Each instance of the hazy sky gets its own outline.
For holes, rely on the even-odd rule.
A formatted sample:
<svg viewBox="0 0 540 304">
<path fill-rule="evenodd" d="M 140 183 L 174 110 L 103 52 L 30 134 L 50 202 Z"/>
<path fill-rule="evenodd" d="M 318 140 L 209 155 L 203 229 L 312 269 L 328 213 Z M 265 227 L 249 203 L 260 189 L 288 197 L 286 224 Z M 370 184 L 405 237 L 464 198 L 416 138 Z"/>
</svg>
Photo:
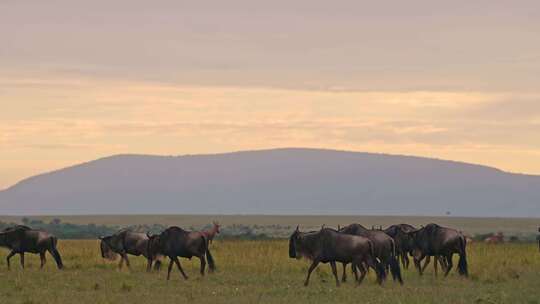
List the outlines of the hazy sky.
<svg viewBox="0 0 540 304">
<path fill-rule="evenodd" d="M 75 1 L 71 0 L 31 1 L 0 0 L 0 189 L 30 175 L 116 153 L 187 154 L 281 147 L 317 147 L 426 156 L 486 164 L 510 171 L 540 174 L 540 1 L 326 1 L 318 0 L 284 1 Z"/>
</svg>

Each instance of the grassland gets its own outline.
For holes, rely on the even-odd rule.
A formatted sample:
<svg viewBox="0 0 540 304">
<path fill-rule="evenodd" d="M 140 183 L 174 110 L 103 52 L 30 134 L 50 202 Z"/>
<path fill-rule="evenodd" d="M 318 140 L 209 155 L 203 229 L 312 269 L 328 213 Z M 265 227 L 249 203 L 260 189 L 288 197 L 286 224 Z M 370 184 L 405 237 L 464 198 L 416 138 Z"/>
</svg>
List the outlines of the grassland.
<svg viewBox="0 0 540 304">
<path fill-rule="evenodd" d="M 242 225 L 255 226 L 253 225 L 266 226 L 277 225 L 295 227 L 299 225 L 306 229 L 318 228 L 322 224 L 334 227 L 355 222 L 361 223 L 365 226 L 380 225 L 387 226 L 398 223 L 407 223 L 418 226 L 433 222 L 458 229 L 468 234 L 481 234 L 501 231 L 507 235 L 525 235 L 536 234 L 540 219 L 530 218 L 476 218 L 447 216 L 443 217 L 408 216 L 360 216 L 356 215 L 344 216 L 284 216 L 262 215 L 103 215 L 65 216 L 60 215 L 56 216 L 37 216 L 28 218 L 49 222 L 56 217 L 64 222 L 76 224 L 117 225 L 121 226 L 162 224 L 166 226 L 173 225 L 184 227 L 201 227 L 210 223 L 214 220 L 219 221 L 223 226 Z M 20 222 L 23 217 L 7 216 L 0 216 L 0 221 L 7 222 Z"/>
<path fill-rule="evenodd" d="M 165 270 L 160 273 L 145 273 L 143 258 L 132 257 L 132 270 L 117 270 L 116 263 L 103 261 L 99 254 L 97 241 L 62 240 L 59 244 L 66 266 L 64 271 L 57 271 L 50 257 L 44 270 L 39 270 L 39 257 L 27 254 L 27 269 L 21 270 L 18 264 L 18 257 L 14 257 L 11 271 L 7 271 L 5 261 L 6 249 L 0 249 L 0 303 L 230 303 L 455 303 L 540 303 L 540 253 L 534 244 L 508 244 L 497 246 L 481 244 L 472 244 L 469 251 L 470 279 L 463 279 L 453 272 L 448 278 L 434 278 L 431 268 L 424 277 L 420 277 L 411 269 L 404 272 L 405 286 L 400 286 L 390 281 L 380 287 L 376 285 L 372 273 L 359 288 L 352 281 L 336 288 L 328 265 L 321 265 L 312 278 L 311 285 L 306 288 L 302 285 L 308 264 L 305 260 L 296 261 L 288 258 L 287 240 L 255 241 L 214 241 L 212 249 L 218 268 L 217 273 L 201 278 L 198 274 L 198 259 L 181 261 L 191 278 L 184 282 L 175 268 L 171 281 L 165 281 Z"/>
</svg>

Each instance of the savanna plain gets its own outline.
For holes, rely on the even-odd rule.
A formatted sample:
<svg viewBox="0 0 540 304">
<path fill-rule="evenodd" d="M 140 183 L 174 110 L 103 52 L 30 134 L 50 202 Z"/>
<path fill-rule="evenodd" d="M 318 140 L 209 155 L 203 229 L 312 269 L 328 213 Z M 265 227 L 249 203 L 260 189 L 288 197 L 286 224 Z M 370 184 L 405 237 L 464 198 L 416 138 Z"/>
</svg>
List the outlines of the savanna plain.
<svg viewBox="0 0 540 304">
<path fill-rule="evenodd" d="M 511 243 L 492 245 L 475 242 L 468 246 L 470 277 L 466 279 L 459 277 L 453 270 L 447 278 L 434 276 L 432 264 L 422 277 L 412 267 L 403 271 L 405 284 L 401 286 L 389 280 L 381 286 L 376 285 L 374 274 L 370 273 L 360 287 L 353 282 L 349 267 L 349 281 L 336 288 L 329 265 L 320 265 L 311 278 L 310 286 L 304 288 L 303 283 L 310 262 L 303 260 L 296 260 L 288 258 L 288 243 L 287 239 L 263 240 L 229 240 L 215 239 L 210 248 L 217 264 L 217 272 L 202 277 L 198 274 L 199 260 L 182 259 L 181 262 L 189 277 L 188 281 L 182 278 L 175 267 L 170 281 L 166 281 L 166 260 L 161 272 L 145 272 L 145 258 L 130 256 L 131 270 L 118 268 L 118 260 L 114 262 L 101 259 L 98 240 L 59 240 L 59 248 L 64 260 L 65 270 L 57 270 L 51 257 L 47 256 L 47 264 L 43 270 L 39 270 L 39 256 L 26 254 L 26 270 L 21 270 L 16 255 L 12 260 L 12 269 L 8 272 L 5 260 L 8 251 L 0 248 L 0 303 L 231 303 L 540 303 L 540 253 L 535 243 Z"/>
</svg>

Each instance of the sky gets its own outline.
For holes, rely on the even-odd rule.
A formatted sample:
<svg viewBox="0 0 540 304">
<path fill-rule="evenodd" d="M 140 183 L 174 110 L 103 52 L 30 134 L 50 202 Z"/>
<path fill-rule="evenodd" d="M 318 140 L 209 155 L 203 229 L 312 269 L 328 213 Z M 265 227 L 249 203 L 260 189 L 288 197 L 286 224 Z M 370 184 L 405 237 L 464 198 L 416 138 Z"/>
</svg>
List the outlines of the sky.
<svg viewBox="0 0 540 304">
<path fill-rule="evenodd" d="M 484 164 L 512 172 L 540 174 L 540 5 L 537 1 L 376 1 L 324 1 L 320 0 L 278 1 L 141 1 L 75 1 L 71 0 L 27 1 L 3 0 L 0 4 L 0 190 L 28 176 L 114 154 L 131 153 L 170 155 L 210 153 L 283 147 L 308 147 L 423 156 Z"/>
</svg>

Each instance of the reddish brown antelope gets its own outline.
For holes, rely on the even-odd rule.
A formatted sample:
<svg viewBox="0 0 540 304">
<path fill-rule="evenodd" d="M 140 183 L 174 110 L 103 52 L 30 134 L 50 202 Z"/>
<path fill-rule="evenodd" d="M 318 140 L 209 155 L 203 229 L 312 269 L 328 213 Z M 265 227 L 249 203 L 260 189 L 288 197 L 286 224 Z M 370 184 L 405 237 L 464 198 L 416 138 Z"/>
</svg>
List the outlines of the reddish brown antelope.
<svg viewBox="0 0 540 304">
<path fill-rule="evenodd" d="M 215 221 L 213 221 L 212 224 L 213 225 L 210 229 L 201 231 L 202 234 L 206 237 L 210 244 L 213 240 L 216 235 L 220 233 L 220 224 Z"/>
</svg>

